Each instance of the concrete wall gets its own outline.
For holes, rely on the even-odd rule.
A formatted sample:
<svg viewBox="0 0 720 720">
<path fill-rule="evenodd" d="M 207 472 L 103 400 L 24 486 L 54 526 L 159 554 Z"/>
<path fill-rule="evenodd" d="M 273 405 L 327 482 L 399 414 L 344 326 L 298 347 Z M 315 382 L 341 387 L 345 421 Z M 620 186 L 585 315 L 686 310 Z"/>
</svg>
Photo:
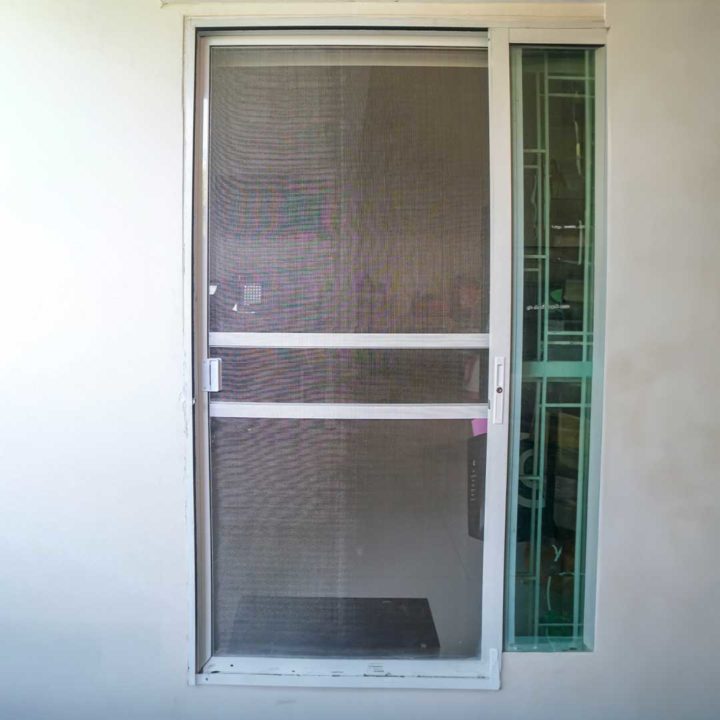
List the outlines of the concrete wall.
<svg viewBox="0 0 720 720">
<path fill-rule="evenodd" d="M 2 718 L 169 718 L 469 718 L 713 718 L 720 703 L 717 534 L 720 523 L 720 385 L 716 378 L 720 345 L 720 87 L 717 72 L 720 2 L 685 0 L 609 0 L 609 207 L 606 422 L 601 510 L 596 652 L 583 655 L 505 655 L 504 688 L 498 693 L 257 689 L 186 686 L 187 620 L 183 397 L 181 15 L 150 0 L 1 0 L 0 5 L 0 86 L 2 90 L 0 200 L 2 347 L 0 442 L 0 712 Z"/>
</svg>

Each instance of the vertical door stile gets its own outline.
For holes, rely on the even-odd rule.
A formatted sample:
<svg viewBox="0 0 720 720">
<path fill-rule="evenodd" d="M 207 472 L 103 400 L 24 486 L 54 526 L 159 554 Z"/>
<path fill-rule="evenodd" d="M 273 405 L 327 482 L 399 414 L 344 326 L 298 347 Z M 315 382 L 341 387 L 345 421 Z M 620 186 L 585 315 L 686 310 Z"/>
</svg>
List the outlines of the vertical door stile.
<svg viewBox="0 0 720 720">
<path fill-rule="evenodd" d="M 491 272 L 490 356 L 498 361 L 506 372 L 510 356 L 511 265 L 512 223 L 511 136 L 509 40 L 508 30 L 504 28 L 492 28 L 489 40 L 490 96 Z M 489 657 L 494 650 L 501 659 L 503 636 L 503 593 L 508 427 L 507 416 L 508 392 L 497 393 L 491 386 L 492 402 L 501 404 L 502 411 L 497 414 L 499 422 L 488 425 L 488 451 L 485 549 L 484 554 L 484 571 L 493 582 L 484 583 L 482 603 L 484 615 L 487 619 L 482 640 L 482 657 Z"/>
<path fill-rule="evenodd" d="M 202 669 L 212 657 L 212 555 L 210 504 L 210 461 L 209 398 L 203 387 L 205 363 L 208 356 L 207 333 L 207 302 L 208 292 L 207 273 L 208 229 L 209 96 L 209 50 L 206 39 L 196 38 L 196 82 L 194 102 L 194 130 L 193 179 L 194 201 L 193 226 L 193 304 L 195 369 L 193 398 L 194 406 L 195 462 L 196 479 L 194 497 L 196 532 L 195 552 L 196 572 L 196 623 L 197 647 L 196 662 L 198 669 Z"/>
</svg>

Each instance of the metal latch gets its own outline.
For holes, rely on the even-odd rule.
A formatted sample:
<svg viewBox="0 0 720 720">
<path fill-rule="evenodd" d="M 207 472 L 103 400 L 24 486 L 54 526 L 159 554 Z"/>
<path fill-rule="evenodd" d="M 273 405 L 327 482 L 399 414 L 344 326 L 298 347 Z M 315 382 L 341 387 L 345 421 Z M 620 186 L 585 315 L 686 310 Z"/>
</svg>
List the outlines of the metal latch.
<svg viewBox="0 0 720 720">
<path fill-rule="evenodd" d="M 210 358 L 203 361 L 202 374 L 202 390 L 206 392 L 219 392 L 222 388 L 222 359 L 218 358 Z"/>
</svg>

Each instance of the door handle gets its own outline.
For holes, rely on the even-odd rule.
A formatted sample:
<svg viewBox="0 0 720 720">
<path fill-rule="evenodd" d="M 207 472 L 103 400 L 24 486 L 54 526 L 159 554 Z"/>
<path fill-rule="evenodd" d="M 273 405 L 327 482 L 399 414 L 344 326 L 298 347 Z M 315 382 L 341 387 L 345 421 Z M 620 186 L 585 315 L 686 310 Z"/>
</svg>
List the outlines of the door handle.
<svg viewBox="0 0 720 720">
<path fill-rule="evenodd" d="M 206 392 L 219 392 L 222 388 L 222 358 L 210 358 L 203 361 L 202 384 L 202 389 Z"/>
<path fill-rule="evenodd" d="M 492 424 L 502 424 L 504 421 L 505 389 L 505 357 L 499 356 L 494 358 L 493 378 L 492 399 Z"/>
</svg>

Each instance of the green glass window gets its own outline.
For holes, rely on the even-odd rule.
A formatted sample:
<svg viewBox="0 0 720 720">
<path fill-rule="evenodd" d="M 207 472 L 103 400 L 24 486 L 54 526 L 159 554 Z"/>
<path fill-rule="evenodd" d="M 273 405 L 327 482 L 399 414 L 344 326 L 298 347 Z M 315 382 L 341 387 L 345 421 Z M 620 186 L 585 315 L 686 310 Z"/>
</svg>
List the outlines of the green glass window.
<svg viewBox="0 0 720 720">
<path fill-rule="evenodd" d="M 514 236 L 514 341 L 511 428 L 506 607 L 506 649 L 511 650 L 588 650 L 585 609 L 591 406 L 594 344 L 595 248 L 594 193 L 595 177 L 595 49 L 582 48 L 513 47 L 511 56 L 513 131 Z"/>
</svg>

